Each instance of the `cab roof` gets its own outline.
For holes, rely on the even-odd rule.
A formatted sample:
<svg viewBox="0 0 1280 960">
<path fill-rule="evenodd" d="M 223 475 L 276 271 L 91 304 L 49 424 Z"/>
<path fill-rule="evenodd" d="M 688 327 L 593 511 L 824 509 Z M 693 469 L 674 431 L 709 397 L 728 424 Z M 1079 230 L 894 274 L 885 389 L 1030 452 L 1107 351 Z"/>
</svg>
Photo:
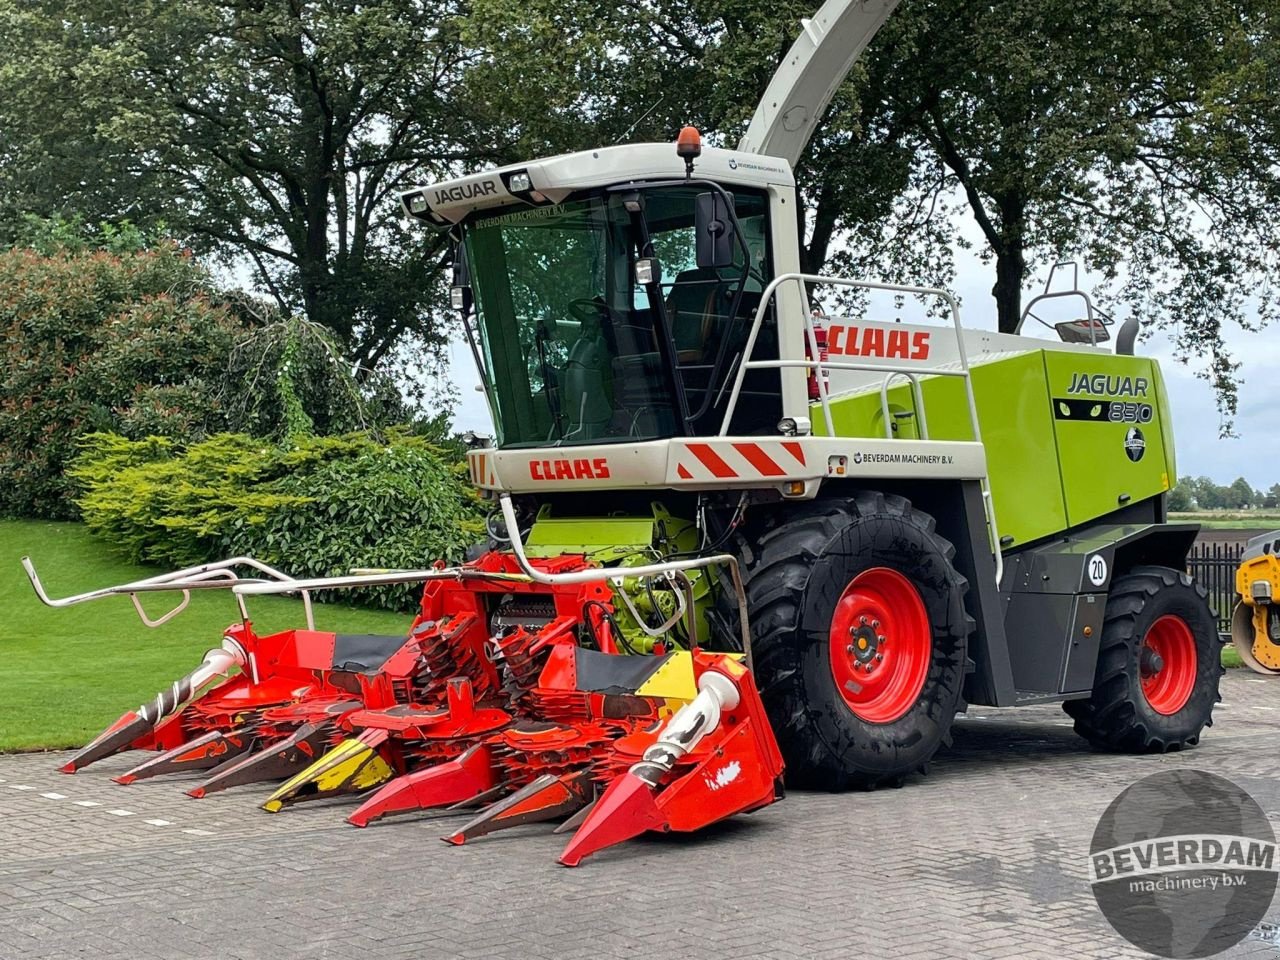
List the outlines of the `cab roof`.
<svg viewBox="0 0 1280 960">
<path fill-rule="evenodd" d="M 638 143 L 565 154 L 513 165 L 406 191 L 400 198 L 406 214 L 441 227 L 459 222 L 475 211 L 519 204 L 559 203 L 575 191 L 637 181 L 681 179 L 685 174 L 685 166 L 672 143 Z M 769 186 L 795 186 L 793 173 L 786 160 L 726 149 L 705 146 L 695 163 L 694 176 L 725 184 L 761 188 Z"/>
</svg>

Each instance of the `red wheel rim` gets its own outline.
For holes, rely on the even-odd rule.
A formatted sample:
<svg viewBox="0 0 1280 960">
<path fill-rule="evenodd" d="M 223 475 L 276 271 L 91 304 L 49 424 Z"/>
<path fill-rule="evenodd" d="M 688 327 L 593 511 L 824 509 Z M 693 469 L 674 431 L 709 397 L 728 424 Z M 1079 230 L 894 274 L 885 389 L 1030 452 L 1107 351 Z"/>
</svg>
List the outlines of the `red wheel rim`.
<svg viewBox="0 0 1280 960">
<path fill-rule="evenodd" d="M 932 652 L 932 634 L 926 609 L 917 589 L 904 575 L 890 568 L 874 567 L 857 575 L 841 594 L 832 616 L 829 650 L 833 678 L 843 699 L 856 716 L 870 723 L 890 723 L 907 713 L 918 700 L 927 678 Z"/>
<path fill-rule="evenodd" d="M 1198 664 L 1196 645 L 1191 629 L 1181 617 L 1174 615 L 1164 615 L 1156 620 L 1147 631 L 1140 654 L 1140 668 L 1143 693 L 1152 709 L 1163 715 L 1174 715 L 1185 706 L 1194 690 Z"/>
</svg>

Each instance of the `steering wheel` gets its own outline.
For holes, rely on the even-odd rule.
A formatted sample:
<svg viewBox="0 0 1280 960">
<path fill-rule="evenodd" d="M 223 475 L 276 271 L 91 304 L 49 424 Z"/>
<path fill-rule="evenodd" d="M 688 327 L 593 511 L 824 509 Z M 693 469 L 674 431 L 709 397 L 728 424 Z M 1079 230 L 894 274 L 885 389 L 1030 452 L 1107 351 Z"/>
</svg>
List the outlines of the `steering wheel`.
<svg viewBox="0 0 1280 960">
<path fill-rule="evenodd" d="M 600 297 L 592 298 L 583 297 L 571 300 L 567 306 L 570 314 L 581 323 L 588 324 L 609 318 L 610 312 L 606 303 Z"/>
</svg>

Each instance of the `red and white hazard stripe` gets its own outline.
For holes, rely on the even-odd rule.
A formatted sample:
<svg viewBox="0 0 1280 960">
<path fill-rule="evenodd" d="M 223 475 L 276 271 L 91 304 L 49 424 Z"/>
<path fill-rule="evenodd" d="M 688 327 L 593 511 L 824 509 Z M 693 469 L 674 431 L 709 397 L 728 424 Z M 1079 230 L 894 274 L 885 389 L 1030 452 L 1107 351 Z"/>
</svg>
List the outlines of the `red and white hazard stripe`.
<svg viewBox="0 0 1280 960">
<path fill-rule="evenodd" d="M 803 444 L 797 441 L 715 441 L 673 444 L 672 450 L 677 478 L 688 481 L 804 477 L 812 473 Z"/>
<path fill-rule="evenodd" d="M 493 488 L 497 486 L 496 476 L 493 466 L 494 457 L 489 452 L 473 452 L 468 454 L 468 462 L 470 481 L 477 486 Z"/>
</svg>

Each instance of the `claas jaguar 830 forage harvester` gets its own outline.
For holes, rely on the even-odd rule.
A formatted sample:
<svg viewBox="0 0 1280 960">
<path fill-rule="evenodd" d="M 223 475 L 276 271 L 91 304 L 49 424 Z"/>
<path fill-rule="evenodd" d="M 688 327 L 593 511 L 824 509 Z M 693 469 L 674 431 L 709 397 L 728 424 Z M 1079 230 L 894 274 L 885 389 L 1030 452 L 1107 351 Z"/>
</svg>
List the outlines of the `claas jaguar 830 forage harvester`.
<svg viewBox="0 0 1280 960">
<path fill-rule="evenodd" d="M 455 240 L 453 296 L 481 373 L 497 436 L 470 444 L 470 477 L 492 505 L 487 549 L 462 567 L 372 572 L 307 582 L 268 569 L 242 580 L 243 561 L 229 561 L 49 603 L 72 603 L 116 593 L 231 586 L 243 615 L 194 673 L 119 721 L 67 765 L 70 769 L 131 746 L 163 750 L 119 780 L 195 768 L 209 772 L 193 794 L 258 780 L 286 779 L 264 805 L 273 811 L 312 797 L 359 794 L 354 824 L 425 808 L 472 811 L 447 838 L 457 844 L 503 826 L 562 817 L 575 832 L 561 859 L 566 864 L 647 830 L 686 830 L 773 802 L 786 782 L 830 789 L 897 783 L 925 769 L 967 703 L 1001 706 L 1060 701 L 1090 742 L 1122 751 L 1163 751 L 1195 744 L 1217 700 L 1220 643 L 1204 592 L 1182 570 L 1196 527 L 1166 523 L 1165 498 L 1176 467 L 1160 368 L 1133 351 L 1136 329 L 1094 314 L 1048 327 L 1056 339 L 966 329 L 946 292 L 801 272 L 793 168 L 840 79 L 892 9 L 893 0 L 830 0 L 803 28 L 736 149 L 704 148 L 691 127 L 674 144 L 630 144 L 537 160 L 411 191 L 402 198 L 407 215 Z M 424 581 L 421 612 L 405 637 L 335 635 L 310 629 L 258 637 L 242 608 L 246 595 Z M 830 318 L 816 330 L 809 297 L 814 289 L 914 294 L 942 304 L 944 324 Z"/>
</svg>

